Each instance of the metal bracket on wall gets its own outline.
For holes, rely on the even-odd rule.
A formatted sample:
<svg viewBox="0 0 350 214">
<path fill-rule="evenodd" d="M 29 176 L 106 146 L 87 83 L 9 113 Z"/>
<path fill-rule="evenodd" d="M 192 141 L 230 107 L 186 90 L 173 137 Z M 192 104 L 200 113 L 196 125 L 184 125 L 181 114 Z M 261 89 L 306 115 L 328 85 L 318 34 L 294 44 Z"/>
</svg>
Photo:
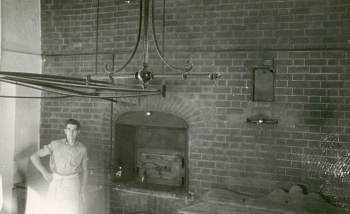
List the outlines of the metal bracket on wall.
<svg viewBox="0 0 350 214">
<path fill-rule="evenodd" d="M 263 124 L 278 124 L 278 119 L 274 119 L 258 118 L 247 118 L 247 123 Z"/>
</svg>

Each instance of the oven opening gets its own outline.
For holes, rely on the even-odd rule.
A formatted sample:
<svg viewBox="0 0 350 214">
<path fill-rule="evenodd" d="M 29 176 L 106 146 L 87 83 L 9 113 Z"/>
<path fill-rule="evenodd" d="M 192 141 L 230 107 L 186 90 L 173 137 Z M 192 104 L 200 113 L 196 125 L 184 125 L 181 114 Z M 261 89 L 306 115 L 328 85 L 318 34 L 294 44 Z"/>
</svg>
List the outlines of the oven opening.
<svg viewBox="0 0 350 214">
<path fill-rule="evenodd" d="M 187 135 L 188 125 L 184 120 L 174 115 L 161 112 L 130 112 L 118 118 L 116 122 L 116 129 L 114 157 L 114 174 L 116 182 L 121 182 L 125 185 L 135 188 L 164 191 L 188 191 L 188 166 L 187 162 L 188 146 L 188 133 Z"/>
</svg>

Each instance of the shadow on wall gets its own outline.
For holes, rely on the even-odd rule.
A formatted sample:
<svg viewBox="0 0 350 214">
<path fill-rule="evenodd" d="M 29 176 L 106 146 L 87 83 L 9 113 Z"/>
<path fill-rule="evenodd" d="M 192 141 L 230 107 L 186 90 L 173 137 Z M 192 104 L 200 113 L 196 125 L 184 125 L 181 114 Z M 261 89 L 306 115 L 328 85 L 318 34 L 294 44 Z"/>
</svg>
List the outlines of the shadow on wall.
<svg viewBox="0 0 350 214">
<path fill-rule="evenodd" d="M 14 170 L 14 182 L 24 182 L 28 180 L 37 179 L 39 175 L 38 171 L 36 169 L 30 160 L 30 155 L 31 155 L 37 151 L 38 149 L 37 145 L 29 145 L 16 154 L 15 153 L 14 162 L 15 166 Z"/>
<path fill-rule="evenodd" d="M 3 195 L 2 180 L 2 175 L 0 175 L 0 212 L 2 210 L 3 200 Z"/>
<path fill-rule="evenodd" d="M 0 175 L 1 180 L 0 189 L 0 209 L 1 213 L 23 213 L 26 206 L 26 198 L 25 200 L 26 191 L 27 190 L 23 189 L 14 188 L 13 183 L 18 184 L 16 183 L 26 182 L 31 179 L 35 179 L 38 178 L 38 174 L 31 162 L 29 156 L 33 153 L 38 149 L 36 145 L 31 145 L 21 149 L 21 151 L 16 154 L 13 160 L 14 162 L 14 169 L 13 174 L 14 172 L 13 178 L 6 183 L 6 180 L 3 182 L 2 175 Z M 11 199 L 7 198 L 4 192 L 4 184 L 9 186 L 5 187 L 11 189 L 12 195 Z M 4 179 L 7 179 L 5 175 Z"/>
<path fill-rule="evenodd" d="M 34 181 L 40 178 L 41 175 L 36 169 L 30 160 L 30 155 L 37 151 L 38 147 L 33 144 L 21 149 L 21 151 L 16 153 L 14 157 L 14 179 L 13 177 L 14 187 L 15 187 L 12 192 L 12 212 L 15 213 L 22 214 L 26 213 L 29 214 L 34 212 L 28 212 L 29 208 L 34 207 L 32 206 L 37 206 L 39 202 L 42 202 L 42 198 L 46 197 L 46 195 L 42 195 L 42 191 L 38 192 L 28 185 Z M 38 200 L 41 198 L 41 201 Z M 43 182 L 47 184 L 47 182 Z"/>
</svg>

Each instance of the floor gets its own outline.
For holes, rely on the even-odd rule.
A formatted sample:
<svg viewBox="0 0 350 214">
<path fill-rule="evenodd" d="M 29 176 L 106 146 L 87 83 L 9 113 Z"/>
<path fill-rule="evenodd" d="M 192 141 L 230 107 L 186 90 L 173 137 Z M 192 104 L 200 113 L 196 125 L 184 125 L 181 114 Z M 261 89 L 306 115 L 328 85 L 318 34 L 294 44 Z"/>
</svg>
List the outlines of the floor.
<svg viewBox="0 0 350 214">
<path fill-rule="evenodd" d="M 13 207 L 14 211 L 13 213 L 21 214 L 25 214 L 26 200 L 26 196 L 27 192 L 26 189 L 22 188 L 14 188 L 13 191 Z"/>
<path fill-rule="evenodd" d="M 46 192 L 34 191 L 30 191 L 29 195 L 31 195 L 30 200 L 27 205 L 27 189 L 22 187 L 14 187 L 13 190 L 13 214 L 38 214 L 37 212 L 39 207 L 37 206 L 41 206 L 43 197 L 45 198 Z M 105 208 L 109 206 L 104 202 L 108 201 L 104 199 L 104 193 L 103 189 L 99 189 L 90 193 L 88 201 L 84 207 L 84 214 L 103 214 L 109 211 Z M 36 202 L 40 199 L 40 203 Z"/>
</svg>

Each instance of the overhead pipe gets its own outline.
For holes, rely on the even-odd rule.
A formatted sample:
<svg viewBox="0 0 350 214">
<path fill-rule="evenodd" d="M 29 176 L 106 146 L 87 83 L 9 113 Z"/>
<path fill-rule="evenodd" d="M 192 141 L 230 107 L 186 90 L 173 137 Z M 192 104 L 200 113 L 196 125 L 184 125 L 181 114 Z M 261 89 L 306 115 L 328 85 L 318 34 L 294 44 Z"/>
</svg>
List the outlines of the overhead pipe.
<svg viewBox="0 0 350 214">
<path fill-rule="evenodd" d="M 119 88 L 116 86 L 110 85 L 109 87 L 96 85 L 87 85 L 83 83 L 73 83 L 57 82 L 52 80 L 48 80 L 32 79 L 27 77 L 23 77 L 6 75 L 2 75 L 0 71 L 0 78 L 3 79 L 7 79 L 20 82 L 31 83 L 33 84 L 38 83 L 43 83 L 55 85 L 60 86 L 79 87 L 80 88 L 102 90 L 106 90 L 118 92 L 155 92 L 155 90 L 145 90 L 141 89 L 125 88 Z"/>
<path fill-rule="evenodd" d="M 155 74 L 148 69 L 149 65 L 148 42 L 149 8 L 149 0 L 144 0 L 144 30 L 143 35 L 144 57 L 143 68 L 138 72 L 133 75 L 129 73 L 117 73 L 129 64 L 136 52 L 140 38 L 142 26 L 142 8 L 143 1 L 140 0 L 140 10 L 139 29 L 137 41 L 134 50 L 126 64 L 116 71 L 112 72 L 105 66 L 108 76 L 92 75 L 89 74 L 82 78 L 65 77 L 52 75 L 15 72 L 10 72 L 0 71 L 0 81 L 20 85 L 28 88 L 31 84 L 34 89 L 42 90 L 44 89 L 39 87 L 51 88 L 44 90 L 54 93 L 60 94 L 66 96 L 72 96 L 92 98 L 99 98 L 111 101 L 116 97 L 136 97 L 158 95 L 162 95 L 164 98 L 166 91 L 166 87 L 163 85 L 162 89 L 156 89 L 154 90 L 146 89 L 148 82 L 156 77 L 168 77 L 175 78 L 179 77 L 185 79 L 193 77 L 196 78 L 206 76 L 215 81 L 221 75 L 214 73 L 209 74 L 201 73 L 186 73 L 194 67 L 188 61 L 184 69 L 180 69 L 169 65 L 165 60 L 159 49 L 155 34 L 154 21 L 154 0 L 152 0 L 152 18 L 153 34 L 156 45 L 157 52 L 164 64 L 176 71 L 182 71 L 182 74 L 167 73 Z M 142 89 L 138 88 L 132 88 L 129 86 L 122 86 L 114 84 L 114 79 L 124 79 L 127 78 L 136 78 L 142 82 Z M 96 38 L 96 67 L 97 65 L 98 43 L 98 24 L 99 20 L 97 15 Z M 118 92 L 123 93 L 137 93 L 133 95 L 125 95 L 117 96 Z M 82 90 L 94 90 L 91 92 L 87 92 Z M 99 2 L 97 8 L 97 14 L 99 11 Z M 112 96 L 111 92 L 115 93 L 116 95 Z M 113 66 L 114 64 L 114 54 L 113 56 Z M 79 88 L 77 90 L 69 88 Z M 17 96 L 18 99 L 23 97 Z M 108 80 L 106 81 L 99 81 L 101 80 Z M 108 93 L 108 96 L 104 96 Z"/>
<path fill-rule="evenodd" d="M 109 74 L 107 75 L 112 76 L 115 74 L 113 73 L 119 72 L 122 70 L 130 63 L 134 56 L 138 48 L 139 43 L 141 35 L 142 23 L 142 0 L 140 1 L 139 14 L 139 28 L 138 33 L 137 40 L 132 53 L 128 60 L 122 67 L 115 71 L 114 70 L 114 58 L 115 54 L 112 55 L 112 67 L 110 64 L 106 63 L 105 66 L 105 71 Z"/>
<path fill-rule="evenodd" d="M 155 31 L 155 25 L 154 20 L 155 20 L 154 16 L 155 12 L 154 13 L 155 9 L 154 4 L 155 6 L 154 0 L 152 0 L 152 26 L 153 38 L 154 40 L 157 53 L 158 54 L 160 58 L 166 66 L 176 71 L 181 72 L 189 72 L 193 67 L 193 63 L 192 63 L 188 60 L 186 63 L 184 68 L 180 68 L 172 66 L 168 63 L 167 63 L 165 59 L 164 59 L 159 47 L 156 36 Z"/>
<path fill-rule="evenodd" d="M 111 65 L 106 63 L 105 70 L 109 75 L 92 75 L 91 77 L 95 79 L 104 80 L 108 79 L 112 82 L 117 79 L 133 78 L 133 77 L 141 81 L 142 88 L 146 88 L 150 80 L 154 79 L 156 76 L 165 78 L 170 77 L 174 78 L 179 77 L 185 79 L 191 76 L 198 78 L 199 77 L 208 77 L 212 80 L 216 81 L 221 75 L 217 73 L 204 73 L 192 75 L 193 74 L 187 73 L 193 68 L 193 64 L 188 60 L 183 68 L 179 68 L 171 65 L 165 60 L 159 48 L 158 42 L 156 37 L 155 28 L 154 18 L 155 5 L 154 0 L 152 0 L 152 30 L 153 37 L 155 44 L 156 50 L 158 55 L 166 66 L 178 72 L 176 75 L 170 74 L 169 75 L 164 72 L 160 75 L 156 74 L 149 69 L 149 50 L 148 39 L 149 17 L 149 8 L 150 0 L 140 0 L 140 10 L 139 29 L 138 36 L 134 50 L 131 56 L 125 65 L 117 71 L 112 72 L 113 69 L 110 69 Z M 141 70 L 133 74 L 129 73 L 117 73 L 120 71 L 127 66 L 127 65 L 132 59 L 138 47 L 142 25 L 142 5 L 144 1 L 143 17 L 144 15 L 143 26 L 143 39 L 144 59 Z M 114 56 L 112 62 L 112 68 L 114 67 Z M 164 39 L 163 37 L 163 53 L 164 51 Z M 163 18 L 163 26 L 165 22 Z M 165 34 L 164 29 L 163 30 L 163 34 Z M 162 11 L 165 11 L 164 7 Z"/>
<path fill-rule="evenodd" d="M 63 92 L 58 90 L 42 89 L 44 88 L 35 87 L 25 84 L 17 82 L 17 81 L 1 79 L 0 77 L 0 81 L 12 84 L 18 85 L 35 89 L 49 92 L 59 94 L 66 95 L 65 97 L 73 97 L 94 98 L 98 98 L 105 99 L 109 98 L 108 101 L 114 101 L 110 99 L 117 98 L 125 98 L 136 97 L 145 96 L 162 95 L 164 92 L 161 90 L 156 91 L 152 93 L 136 94 L 119 95 L 108 96 L 104 96 L 98 95 L 98 93 L 95 95 L 92 93 L 77 92 L 73 93 L 67 93 L 72 90 L 67 89 L 63 89 L 61 90 L 65 90 L 68 92 Z M 17 98 L 46 98 L 44 97 L 34 97 L 14 96 L 0 96 L 0 97 Z M 55 88 L 55 86 L 43 85 L 40 86 L 44 87 L 48 87 Z M 65 98 L 64 97 L 60 97 L 63 98 Z M 57 98 L 59 97 L 54 97 Z"/>
<path fill-rule="evenodd" d="M 144 96 L 163 95 L 164 97 L 165 91 L 165 86 L 161 89 L 150 89 L 146 90 L 134 88 L 121 88 L 114 85 L 90 85 L 85 83 L 87 83 L 85 79 L 78 79 L 78 81 L 72 81 L 78 78 L 71 78 L 56 76 L 46 75 L 44 79 L 38 78 L 41 75 L 26 73 L 21 78 L 20 73 L 8 72 L 0 72 L 0 81 L 12 84 L 14 84 L 39 90 L 46 91 L 58 94 L 64 95 L 65 97 L 70 96 L 90 98 L 99 98 L 107 100 L 116 102 L 111 98 L 116 98 L 137 97 Z M 43 97 L 34 97 L 12 96 L 3 96 L 1 97 L 16 98 L 45 98 Z M 94 90 L 91 92 L 83 91 L 79 90 L 75 90 L 67 87 L 70 87 L 88 90 Z M 128 93 L 138 93 L 136 94 L 117 95 L 117 92 Z M 95 82 L 108 84 L 107 83 L 99 81 L 95 81 Z M 49 89 L 45 89 L 40 87 L 51 88 Z M 52 97 L 55 98 L 61 98 L 59 97 Z M 65 81 L 69 80 L 68 83 Z"/>
<path fill-rule="evenodd" d="M 91 79 L 91 75 L 87 75 L 82 78 L 65 77 L 52 75 L 17 72 L 12 72 L 0 71 L 0 82 L 4 82 L 34 89 L 62 95 L 64 96 L 51 96 L 47 97 L 39 96 L 0 96 L 0 97 L 15 98 L 26 98 L 49 99 L 72 97 L 99 98 L 117 103 L 117 100 L 112 98 L 122 98 L 135 97 L 161 95 L 165 97 L 165 85 L 160 89 L 147 89 L 147 90 L 124 85 L 122 86 L 114 84 L 114 81 L 100 81 Z M 138 39 L 133 52 L 127 63 L 118 70 L 116 72 L 120 71 L 129 64 L 136 52 L 140 38 L 142 23 L 142 0 L 141 0 L 140 7 L 140 15 Z M 98 0 L 97 5 L 96 41 L 95 60 L 96 61 L 95 68 L 95 72 L 97 75 L 97 57 L 98 53 L 99 9 L 99 0 Z M 49 55 L 42 55 L 43 57 L 48 56 L 61 56 L 61 54 L 53 54 Z M 82 54 L 78 53 L 69 55 L 92 55 L 89 53 Z M 112 53 L 112 61 L 114 66 L 114 53 Z M 114 73 L 109 72 L 110 76 Z M 118 95 L 118 92 L 124 94 Z M 134 93 L 132 94 L 126 94 L 124 93 Z M 80 88 L 78 89 L 71 89 L 73 88 Z M 106 69 L 107 73 L 108 69 Z"/>
</svg>

